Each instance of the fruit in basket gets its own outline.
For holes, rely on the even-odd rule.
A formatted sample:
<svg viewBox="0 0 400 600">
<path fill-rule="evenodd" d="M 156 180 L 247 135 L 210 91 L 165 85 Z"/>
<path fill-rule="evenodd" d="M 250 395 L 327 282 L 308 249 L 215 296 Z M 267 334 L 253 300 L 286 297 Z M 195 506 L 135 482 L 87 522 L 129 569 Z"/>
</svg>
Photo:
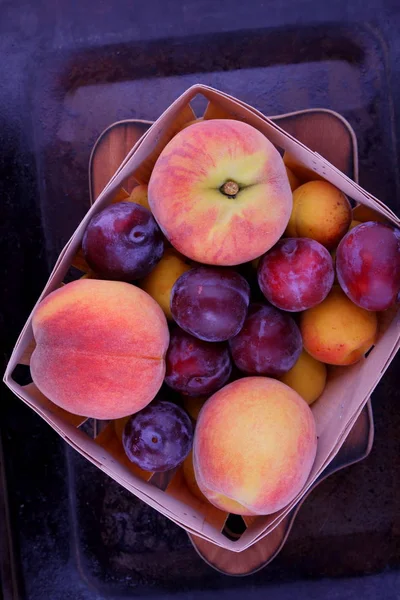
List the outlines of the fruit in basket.
<svg viewBox="0 0 400 600">
<path fill-rule="evenodd" d="M 193 459 L 193 453 L 191 450 L 183 462 L 183 472 L 184 478 L 189 489 L 194 496 L 199 500 L 206 503 L 209 501 L 207 499 L 201 491 L 197 483 L 194 470 Z"/>
<path fill-rule="evenodd" d="M 142 184 L 134 187 L 129 197 L 129 201 L 136 203 L 144 207 L 149 210 L 150 210 L 148 199 L 148 185 Z"/>
<path fill-rule="evenodd" d="M 211 343 L 200 340 L 177 327 L 171 333 L 170 343 L 166 357 L 166 370 L 165 381 L 168 386 L 177 391 L 192 396 L 206 395 L 212 393 L 223 386 L 229 378 L 232 367 L 228 347 L 225 343 Z"/>
<path fill-rule="evenodd" d="M 300 180 L 289 167 L 286 166 L 286 170 L 292 192 L 298 187 L 302 184 Z"/>
<path fill-rule="evenodd" d="M 127 422 L 131 416 L 132 415 L 127 415 L 127 416 L 117 419 L 114 420 L 114 430 L 117 437 L 120 441 L 122 441 L 123 431 Z"/>
<path fill-rule="evenodd" d="M 158 400 L 152 403 L 131 417 L 126 424 L 123 432 L 122 441 L 125 452 L 130 461 L 146 471 L 163 472 L 173 469 L 183 462 L 192 447 L 193 431 L 191 420 L 182 408 L 170 402 Z"/>
<path fill-rule="evenodd" d="M 270 141 L 256 129 L 245 123 L 229 119 L 214 119 L 197 123 L 179 132 L 164 148 L 154 167 L 149 184 L 149 204 L 156 219 L 167 238 L 178 251 L 197 262 L 214 265 L 231 266 L 249 261 L 264 253 L 279 240 L 287 224 L 292 206 L 292 195 L 284 164 L 279 153 Z"/>
<path fill-rule="evenodd" d="M 350 224 L 348 232 L 349 231 L 350 231 L 356 227 L 361 224 L 361 221 L 356 220 L 352 220 Z"/>
<path fill-rule="evenodd" d="M 334 276 L 334 271 L 332 259 L 327 249 L 316 241 L 309 238 L 287 238 L 281 240 L 267 253 L 263 256 L 258 267 L 258 281 L 260 288 L 267 300 L 280 309 L 293 312 L 302 311 L 318 304 L 327 296 L 333 284 Z"/>
<path fill-rule="evenodd" d="M 301 313 L 300 318 L 300 328 L 305 350 L 316 359 L 327 364 L 338 365 L 349 365 L 357 362 L 375 343 L 377 332 L 377 318 L 376 314 L 359 307 L 352 302 L 344 293 L 339 286 L 335 285 L 325 300 L 315 307 Z"/>
<path fill-rule="evenodd" d="M 270 514 L 281 509 L 293 500 L 302 489 L 310 473 L 316 454 L 317 443 L 314 418 L 308 405 L 295 391 L 277 380 L 263 377 L 247 377 L 229 384 L 209 398 L 201 412 L 195 431 L 193 449 L 194 471 L 199 488 L 212 504 L 223 510 L 243 515 Z"/>
<path fill-rule="evenodd" d="M 173 286 L 171 297 L 171 310 L 173 318 L 181 328 L 196 337 L 205 341 L 215 342 L 228 340 L 239 332 L 243 325 L 247 312 L 250 296 L 250 287 L 247 281 L 238 273 L 230 269 L 210 267 L 196 267 L 180 276 Z"/>
<path fill-rule="evenodd" d="M 346 294 L 356 305 L 371 311 L 381 311 L 387 309 L 400 299 L 400 230 L 386 224 L 375 222 L 367 222 L 359 225 L 350 231 L 341 241 L 336 251 L 336 270 L 339 283 Z"/>
<path fill-rule="evenodd" d="M 162 257 L 164 249 L 164 243 L 162 234 L 150 211 L 136 203 L 130 202 L 121 202 L 103 209 L 92 218 L 88 225 L 83 238 L 82 245 L 85 258 L 92 270 L 99 276 L 106 279 L 125 281 L 132 281 L 145 276 L 150 272 Z"/>
<path fill-rule="evenodd" d="M 299 329 L 292 317 L 270 305 L 258 303 L 253 303 L 250 307 L 242 331 L 229 341 L 232 357 L 239 370 L 245 373 L 255 375 L 263 375 L 280 376 L 292 368 L 300 355 L 302 347 L 302 342 Z"/>
<path fill-rule="evenodd" d="M 384 223 L 388 224 L 388 221 L 382 214 L 363 204 L 359 204 L 353 208 L 352 212 L 352 216 L 353 220 L 356 220 L 362 222 L 372 221 Z"/>
<path fill-rule="evenodd" d="M 280 381 L 284 383 L 293 389 L 310 405 L 318 399 L 322 393 L 326 385 L 327 371 L 326 365 L 310 356 L 307 352 L 303 350 L 295 364 L 291 369 L 280 378 Z"/>
<path fill-rule="evenodd" d="M 337 188 L 327 181 L 310 181 L 297 188 L 293 194 L 293 209 L 285 233 L 286 237 L 307 237 L 316 240 L 330 250 L 334 248 L 349 229 L 352 218 L 351 206 L 345 195 Z"/>
<path fill-rule="evenodd" d="M 316 172 L 309 168 L 304 166 L 289 152 L 285 151 L 283 156 L 283 160 L 286 168 L 290 169 L 292 173 L 296 176 L 301 183 L 317 180 L 323 180 L 322 176 L 321 176 Z"/>
<path fill-rule="evenodd" d="M 151 297 L 140 289 L 128 283 L 88 279 L 72 282 L 51 293 L 39 304 L 34 313 L 32 323 L 36 345 L 30 364 L 32 379 L 42 393 L 53 402 L 71 413 L 99 419 L 116 419 L 139 411 L 153 399 L 162 384 L 165 372 L 165 357 L 169 340 L 169 333 L 165 317 L 161 309 Z"/>
<path fill-rule="evenodd" d="M 172 248 L 167 248 L 162 258 L 149 274 L 140 281 L 140 287 L 146 291 L 161 307 L 168 319 L 172 320 L 171 306 L 171 293 L 173 286 L 177 279 L 192 267 L 187 263 L 185 258 Z"/>
</svg>

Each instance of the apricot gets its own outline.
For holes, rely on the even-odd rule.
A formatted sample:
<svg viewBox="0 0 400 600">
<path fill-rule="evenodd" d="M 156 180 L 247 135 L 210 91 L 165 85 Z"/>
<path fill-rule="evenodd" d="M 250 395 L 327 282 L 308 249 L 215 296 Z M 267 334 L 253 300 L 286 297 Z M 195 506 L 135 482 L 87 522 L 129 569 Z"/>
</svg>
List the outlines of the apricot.
<svg viewBox="0 0 400 600">
<path fill-rule="evenodd" d="M 299 184 L 311 181 L 324 179 L 320 175 L 307 167 L 303 166 L 296 158 L 289 153 L 290 152 L 285 151 L 283 158 L 284 163 L 287 169 L 288 169 L 292 172 L 299 182 Z"/>
<path fill-rule="evenodd" d="M 142 184 L 133 188 L 133 189 L 128 199 L 128 201 L 137 203 L 146 208 L 150 210 L 148 199 L 148 185 Z"/>
<path fill-rule="evenodd" d="M 350 224 L 348 232 L 349 231 L 350 231 L 356 227 L 360 224 L 361 224 L 361 221 L 355 220 L 353 219 Z"/>
<path fill-rule="evenodd" d="M 348 230 L 352 219 L 351 206 L 345 195 L 337 188 L 328 182 L 324 181 L 311 181 L 302 185 L 293 192 L 293 209 L 285 233 L 286 237 L 308 237 L 317 241 L 330 250 L 336 246 Z"/>
<path fill-rule="evenodd" d="M 183 470 L 184 477 L 187 485 L 192 494 L 199 500 L 203 502 L 208 502 L 207 498 L 204 495 L 201 491 L 197 483 L 194 470 L 193 461 L 193 454 L 191 450 L 184 461 L 182 466 Z"/>
<path fill-rule="evenodd" d="M 296 189 L 301 185 L 301 181 L 300 180 L 288 166 L 286 166 L 286 170 L 292 192 Z"/>
<path fill-rule="evenodd" d="M 303 350 L 294 366 L 279 379 L 284 383 L 293 389 L 310 405 L 317 400 L 322 393 L 326 384 L 327 370 L 326 365 L 315 359 Z"/>
<path fill-rule="evenodd" d="M 195 476 L 200 490 L 212 504 L 223 510 L 243 515 L 270 514 L 281 509 L 293 500 L 302 489 L 309 475 L 315 458 L 317 444 L 314 418 L 308 405 L 296 392 L 278 380 L 264 377 L 247 377 L 229 384 L 209 398 L 201 411 L 195 431 L 193 454 Z"/>
<path fill-rule="evenodd" d="M 114 420 L 114 430 L 118 438 L 121 442 L 122 444 L 122 437 L 125 426 L 128 421 L 131 415 L 127 415 L 127 416 Z"/>
<path fill-rule="evenodd" d="M 115 419 L 135 413 L 145 407 L 155 396 L 162 384 L 165 372 L 165 356 L 169 341 L 169 332 L 164 314 L 155 301 L 142 290 L 128 283 L 89 279 L 82 279 L 65 285 L 50 294 L 39 304 L 34 313 L 32 323 L 36 345 L 30 364 L 32 379 L 42 393 L 53 402 L 71 413 L 99 419 Z"/>
<path fill-rule="evenodd" d="M 140 281 L 141 288 L 149 294 L 160 306 L 168 319 L 172 321 L 172 315 L 170 306 L 171 292 L 176 281 L 182 274 L 191 269 L 191 266 L 187 263 L 185 258 L 172 248 L 168 248 L 159 262 L 151 272 Z"/>
<path fill-rule="evenodd" d="M 300 314 L 300 328 L 303 339 L 304 348 L 315 359 L 328 364 L 337 365 L 350 365 L 357 362 L 371 347 L 375 342 L 377 331 L 377 318 L 376 314 L 355 305 L 344 293 L 339 286 L 335 285 L 325 300 L 320 304 Z"/>
<path fill-rule="evenodd" d="M 371 208 L 367 206 L 362 204 L 358 204 L 357 206 L 353 208 L 352 212 L 352 216 L 353 220 L 357 220 L 359 222 L 363 222 L 374 221 L 384 223 L 386 224 L 388 222 L 386 218 L 381 214 Z"/>
<path fill-rule="evenodd" d="M 154 167 L 149 184 L 149 203 L 154 216 L 169 241 L 182 254 L 200 263 L 213 265 L 230 266 L 248 262 L 261 255 L 276 243 L 285 230 L 292 207 L 292 195 L 284 164 L 279 153 L 271 142 L 258 130 L 243 122 L 229 119 L 214 119 L 196 123 L 176 134 L 162 151 Z"/>
</svg>

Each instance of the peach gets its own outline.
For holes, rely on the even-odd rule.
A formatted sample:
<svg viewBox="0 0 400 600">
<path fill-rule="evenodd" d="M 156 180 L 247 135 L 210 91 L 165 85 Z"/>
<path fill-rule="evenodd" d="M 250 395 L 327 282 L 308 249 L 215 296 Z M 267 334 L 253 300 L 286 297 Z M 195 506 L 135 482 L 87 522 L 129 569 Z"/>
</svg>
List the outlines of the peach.
<svg viewBox="0 0 400 600">
<path fill-rule="evenodd" d="M 270 514 L 281 509 L 293 500 L 302 489 L 310 473 L 316 454 L 317 443 L 314 418 L 308 405 L 296 392 L 278 380 L 264 377 L 247 377 L 229 384 L 209 398 L 201 411 L 195 432 L 193 451 L 195 476 L 200 489 L 210 502 L 220 509 L 243 515 L 255 515 Z"/>
<path fill-rule="evenodd" d="M 172 321 L 172 315 L 170 305 L 171 294 L 172 288 L 176 281 L 182 274 L 191 269 L 191 266 L 186 262 L 184 257 L 177 252 L 172 248 L 168 248 L 159 262 L 149 274 L 140 281 L 141 288 L 149 294 L 160 306 L 168 319 Z"/>
<path fill-rule="evenodd" d="M 71 413 L 101 419 L 115 419 L 135 413 L 145 407 L 155 396 L 162 384 L 165 372 L 165 356 L 169 341 L 169 332 L 164 314 L 155 301 L 142 290 L 128 283 L 89 279 L 72 282 L 49 294 L 37 307 L 34 313 L 32 323 L 36 345 L 30 364 L 32 379 L 42 393 L 53 402 Z"/>
<path fill-rule="evenodd" d="M 304 347 L 307 352 L 317 360 L 334 365 L 349 365 L 357 362 L 371 347 L 375 341 L 377 333 L 377 317 L 375 313 L 368 311 L 353 304 L 339 286 L 335 285 L 325 300 L 317 306 L 301 313 L 300 318 L 300 329 L 302 334 Z"/>
<path fill-rule="evenodd" d="M 348 230 L 352 219 L 351 206 L 345 195 L 336 187 L 326 181 L 311 181 L 302 185 L 293 192 L 293 208 L 285 234 L 288 237 L 308 237 L 317 241 L 330 250 L 336 246 Z"/>
<path fill-rule="evenodd" d="M 133 189 L 128 199 L 128 201 L 136 203 L 150 210 L 148 199 L 148 185 L 142 184 L 133 188 Z"/>
<path fill-rule="evenodd" d="M 300 180 L 289 167 L 286 166 L 286 170 L 289 182 L 292 192 L 296 189 L 301 185 L 301 181 Z"/>
<path fill-rule="evenodd" d="M 279 153 L 270 141 L 258 130 L 245 123 L 229 119 L 215 119 L 196 123 L 178 133 L 163 150 L 154 167 L 149 184 L 149 203 L 153 214 L 167 238 L 178 251 L 197 262 L 214 265 L 235 265 L 253 260 L 273 246 L 281 236 L 288 222 L 292 206 L 292 195 L 284 164 Z"/>
<path fill-rule="evenodd" d="M 293 389 L 310 405 L 317 400 L 322 393 L 326 384 L 327 370 L 326 365 L 315 359 L 303 350 L 294 366 L 279 379 L 284 383 Z"/>
</svg>

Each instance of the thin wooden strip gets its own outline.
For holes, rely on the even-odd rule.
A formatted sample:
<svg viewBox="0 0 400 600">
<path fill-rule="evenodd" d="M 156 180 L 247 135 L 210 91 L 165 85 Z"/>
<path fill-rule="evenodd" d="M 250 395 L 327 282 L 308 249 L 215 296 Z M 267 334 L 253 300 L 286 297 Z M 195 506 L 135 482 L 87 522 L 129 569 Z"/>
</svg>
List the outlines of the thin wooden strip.
<svg viewBox="0 0 400 600">
<path fill-rule="evenodd" d="M 78 427 L 84 423 L 87 419 L 87 417 L 74 414 L 69 412 L 58 406 L 48 399 L 37 387 L 34 382 L 22 387 L 31 397 L 33 397 L 39 407 L 47 413 L 63 418 L 63 421 L 75 427 Z"/>
<path fill-rule="evenodd" d="M 167 494 L 187 505 L 189 507 L 201 513 L 204 517 L 205 522 L 211 525 L 220 531 L 222 531 L 229 514 L 220 510 L 209 503 L 203 502 L 194 496 L 189 489 L 186 483 L 183 472 L 182 466 L 176 473 L 170 482 L 166 490 Z"/>
</svg>

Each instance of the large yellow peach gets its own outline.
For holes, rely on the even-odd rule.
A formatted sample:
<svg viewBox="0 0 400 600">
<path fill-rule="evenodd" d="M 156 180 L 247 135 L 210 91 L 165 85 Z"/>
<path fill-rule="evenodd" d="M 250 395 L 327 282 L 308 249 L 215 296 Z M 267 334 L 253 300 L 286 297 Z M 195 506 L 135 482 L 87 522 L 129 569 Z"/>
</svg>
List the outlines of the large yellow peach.
<svg viewBox="0 0 400 600">
<path fill-rule="evenodd" d="M 319 242 L 330 250 L 334 248 L 348 231 L 352 219 L 351 206 L 345 195 L 336 187 L 326 181 L 310 181 L 297 188 L 293 194 L 293 208 L 285 234 L 288 237 L 309 237 Z"/>
<path fill-rule="evenodd" d="M 264 253 L 275 244 L 285 230 L 292 209 L 292 195 L 285 167 L 279 153 L 270 141 L 256 129 L 245 123 L 229 119 L 215 119 L 196 123 L 178 133 L 163 150 L 154 167 L 149 184 L 149 203 L 153 214 L 164 233 L 174 247 L 184 255 L 198 262 L 216 265 L 234 265 L 250 261 Z"/>
<path fill-rule="evenodd" d="M 304 347 L 307 352 L 316 359 L 322 362 L 334 365 L 349 365 L 357 362 L 371 347 L 375 341 L 377 333 L 377 314 L 354 305 L 344 293 L 339 286 L 335 285 L 324 301 L 318 305 L 301 313 L 300 318 L 300 329 L 302 334 Z"/>
<path fill-rule="evenodd" d="M 171 290 L 175 282 L 182 274 L 191 269 L 191 266 L 187 263 L 182 255 L 172 248 L 166 249 L 162 258 L 150 273 L 140 281 L 140 285 L 160 306 L 168 319 L 172 320 L 172 315 L 170 307 Z"/>
<path fill-rule="evenodd" d="M 310 473 L 315 457 L 317 444 L 314 418 L 308 405 L 296 392 L 278 380 L 264 377 L 246 377 L 229 384 L 211 396 L 202 409 L 195 431 L 193 451 L 195 475 L 200 489 L 210 502 L 220 509 L 243 515 L 270 514 L 282 508 L 292 501 L 302 489 Z"/>
<path fill-rule="evenodd" d="M 32 323 L 36 346 L 31 358 L 30 368 L 33 381 L 44 395 L 57 405 L 72 413 L 100 419 L 116 419 L 136 412 L 145 407 L 155 396 L 162 384 L 165 372 L 165 356 L 169 341 L 169 333 L 165 317 L 161 309 L 153 299 L 141 289 L 127 283 L 89 279 L 82 279 L 68 284 L 50 294 L 39 304 L 34 313 Z"/>
<path fill-rule="evenodd" d="M 294 366 L 279 379 L 293 389 L 310 405 L 318 399 L 322 393 L 326 385 L 327 371 L 326 365 L 315 359 L 303 350 Z"/>
</svg>

